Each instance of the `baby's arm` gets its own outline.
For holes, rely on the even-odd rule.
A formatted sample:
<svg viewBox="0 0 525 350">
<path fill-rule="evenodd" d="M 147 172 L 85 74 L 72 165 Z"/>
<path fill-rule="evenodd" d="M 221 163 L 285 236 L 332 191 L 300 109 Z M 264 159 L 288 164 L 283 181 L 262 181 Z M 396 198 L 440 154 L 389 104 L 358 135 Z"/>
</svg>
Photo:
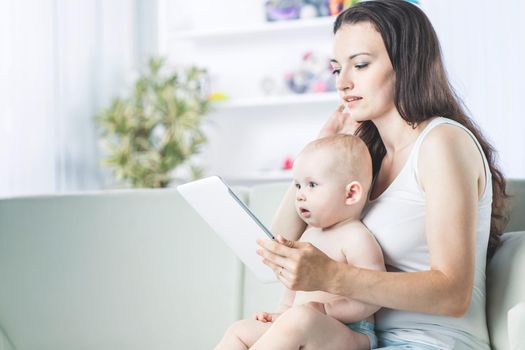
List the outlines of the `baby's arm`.
<svg viewBox="0 0 525 350">
<path fill-rule="evenodd" d="M 282 296 L 279 304 L 275 312 L 273 313 L 264 312 L 260 312 L 255 315 L 255 319 L 262 322 L 273 322 L 283 313 L 293 306 L 294 301 L 296 292 L 286 288 Z"/>
<path fill-rule="evenodd" d="M 287 288 L 285 288 L 285 290 L 283 294 L 280 302 L 279 305 L 276 310 L 276 313 L 282 313 L 284 312 L 293 306 L 296 292 L 291 290 Z"/>
<path fill-rule="evenodd" d="M 379 245 L 373 236 L 363 224 L 362 229 L 354 230 L 348 235 L 348 240 L 344 241 L 342 250 L 347 263 L 364 269 L 385 271 L 383 255 Z M 373 314 L 381 308 L 377 306 L 365 303 L 344 297 L 340 297 L 324 304 L 324 309 L 326 314 L 342 322 L 347 323 L 354 322 L 365 319 Z"/>
</svg>

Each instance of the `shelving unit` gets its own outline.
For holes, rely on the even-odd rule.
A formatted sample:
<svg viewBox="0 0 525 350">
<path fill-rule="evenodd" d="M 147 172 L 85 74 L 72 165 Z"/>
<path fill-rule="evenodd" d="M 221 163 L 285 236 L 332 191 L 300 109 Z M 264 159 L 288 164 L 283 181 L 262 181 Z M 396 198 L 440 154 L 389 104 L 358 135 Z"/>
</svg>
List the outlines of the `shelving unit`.
<svg viewBox="0 0 525 350">
<path fill-rule="evenodd" d="M 334 103 L 339 100 L 339 96 L 337 92 L 328 92 L 326 93 L 314 93 L 277 96 L 272 96 L 234 99 L 227 101 L 223 101 L 215 102 L 215 107 L 220 110 L 229 109 L 251 108 L 258 107 L 273 107 L 282 106 L 305 105 L 324 103 Z"/>
<path fill-rule="evenodd" d="M 278 182 L 290 182 L 293 178 L 291 170 L 273 170 L 269 171 L 263 171 L 253 172 L 241 174 L 226 174 L 222 175 L 226 182 L 232 185 L 237 186 L 249 186 L 254 185 L 259 183 Z"/>
<path fill-rule="evenodd" d="M 328 16 L 326 17 L 320 17 L 309 19 L 301 19 L 284 21 L 263 23 L 247 27 L 228 28 L 216 30 L 190 30 L 173 33 L 173 39 L 177 39 L 200 40 L 221 38 L 226 39 L 233 39 L 239 36 L 246 36 L 266 34 L 273 34 L 296 31 L 297 30 L 305 30 L 312 29 L 317 30 L 328 27 L 332 25 L 336 17 Z"/>
<path fill-rule="evenodd" d="M 181 1 L 176 11 L 168 11 L 170 2 L 162 0 L 164 10 L 160 11 L 164 30 L 159 33 L 161 53 L 177 64 L 194 64 L 207 68 L 211 76 L 211 90 L 223 92 L 230 96 L 229 100 L 215 102 L 209 116 L 208 143 L 200 161 L 207 172 L 220 175 L 231 183 L 245 185 L 264 182 L 287 181 L 291 180 L 291 173 L 279 170 L 284 158 L 297 154 L 308 141 L 315 137 L 327 118 L 337 106 L 339 98 L 337 92 L 295 94 L 287 91 L 284 81 L 280 80 L 286 72 L 297 69 L 305 52 L 313 52 L 324 59 L 330 54 L 333 23 L 336 17 L 323 17 L 273 22 L 264 22 L 264 9 L 262 1 L 249 2 L 259 9 L 250 8 L 244 0 L 225 0 L 219 4 L 214 0 L 205 0 L 197 5 Z M 271 94 L 266 96 L 261 84 L 267 78 L 275 83 Z M 188 23 L 183 27 L 169 27 L 175 23 Z"/>
</svg>

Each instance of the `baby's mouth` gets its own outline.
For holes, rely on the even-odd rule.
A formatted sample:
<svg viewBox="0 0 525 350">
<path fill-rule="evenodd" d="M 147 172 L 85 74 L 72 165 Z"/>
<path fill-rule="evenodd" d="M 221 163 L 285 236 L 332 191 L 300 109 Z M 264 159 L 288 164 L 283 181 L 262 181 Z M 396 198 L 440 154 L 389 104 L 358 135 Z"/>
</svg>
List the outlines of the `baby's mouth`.
<svg viewBox="0 0 525 350">
<path fill-rule="evenodd" d="M 299 208 L 299 209 L 301 216 L 306 217 L 304 218 L 309 218 L 311 216 L 311 212 L 307 209 L 303 208 Z"/>
</svg>

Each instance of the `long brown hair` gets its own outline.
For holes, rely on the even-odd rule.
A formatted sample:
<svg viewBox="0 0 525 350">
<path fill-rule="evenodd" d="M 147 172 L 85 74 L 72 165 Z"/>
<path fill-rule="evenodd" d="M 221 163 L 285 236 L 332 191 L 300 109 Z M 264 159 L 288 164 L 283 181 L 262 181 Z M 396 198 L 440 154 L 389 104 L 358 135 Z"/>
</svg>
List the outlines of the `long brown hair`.
<svg viewBox="0 0 525 350">
<path fill-rule="evenodd" d="M 488 142 L 472 119 L 468 117 L 460 99 L 449 82 L 444 66 L 439 41 L 432 25 L 426 15 L 416 6 L 404 0 L 362 1 L 344 11 L 337 17 L 334 26 L 334 34 L 344 24 L 353 24 L 361 22 L 370 22 L 381 35 L 396 75 L 394 99 L 395 105 L 402 118 L 413 127 L 430 118 L 437 116 L 446 117 L 463 125 L 472 132 L 480 144 L 489 164 L 492 177 L 492 187 L 493 193 L 490 235 L 488 246 L 487 258 L 491 257 L 500 243 L 500 236 L 507 221 L 505 210 L 507 195 L 505 191 L 506 183 L 503 175 L 495 163 L 496 151 Z M 375 125 L 370 121 L 364 121 L 355 133 L 362 138 L 368 146 L 372 155 L 374 176 L 377 175 L 386 150 Z"/>
</svg>

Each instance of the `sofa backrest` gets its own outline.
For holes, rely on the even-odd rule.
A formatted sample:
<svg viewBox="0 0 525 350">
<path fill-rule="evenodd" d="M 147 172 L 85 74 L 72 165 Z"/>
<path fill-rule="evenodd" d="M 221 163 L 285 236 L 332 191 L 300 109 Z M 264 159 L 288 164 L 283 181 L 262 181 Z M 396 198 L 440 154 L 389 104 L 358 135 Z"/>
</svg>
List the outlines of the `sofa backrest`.
<svg viewBox="0 0 525 350">
<path fill-rule="evenodd" d="M 209 349 L 220 338 L 227 326 L 240 316 L 240 298 L 241 264 L 224 244 L 174 190 L 142 190 L 138 191 L 8 199 L 0 200 L 0 349 L 8 349 L 9 342 L 15 350 L 117 349 Z"/>
<path fill-rule="evenodd" d="M 525 230 L 525 179 L 511 179 L 507 181 L 507 191 L 510 196 L 508 203 L 508 206 L 510 219 L 505 229 L 505 232 L 521 231 Z"/>
<path fill-rule="evenodd" d="M 525 180 L 509 180 L 507 186 L 508 192 L 511 196 L 509 203 L 510 219 L 502 239 L 502 243 L 491 260 L 487 267 L 487 321 L 493 350 L 504 350 L 511 349 L 509 342 L 509 330 L 516 325 L 508 322 L 508 312 L 519 303 L 525 301 Z M 523 334 L 523 330 L 519 330 L 519 334 Z"/>
<path fill-rule="evenodd" d="M 279 283 L 260 283 L 249 270 L 244 269 L 243 288 L 243 304 L 242 313 L 244 319 L 252 316 L 257 312 L 275 310 L 282 294 L 284 287 Z M 286 191 L 290 187 L 290 182 L 278 183 L 259 185 L 252 188 L 249 195 L 249 202 L 250 208 L 266 227 L 270 227 L 272 219 Z"/>
<path fill-rule="evenodd" d="M 223 243 L 174 190 L 136 190 L 88 194 L 0 199 L 0 350 L 133 349 L 209 349 L 218 341 L 229 324 L 241 317 L 251 317 L 255 311 L 274 309 L 282 291 L 281 284 L 261 284 L 248 272 Z M 522 235 L 509 235 L 489 266 L 487 271 L 489 284 L 488 299 L 489 327 L 495 349 L 506 349 L 506 311 L 525 294 L 523 270 L 516 267 L 516 261 L 524 267 L 525 246 Z M 268 226 L 289 184 L 289 182 L 255 186 L 248 192 L 238 188 L 239 195 Z M 509 182 L 510 191 L 519 194 L 514 201 L 514 210 L 509 227 L 525 230 L 525 181 Z"/>
</svg>

